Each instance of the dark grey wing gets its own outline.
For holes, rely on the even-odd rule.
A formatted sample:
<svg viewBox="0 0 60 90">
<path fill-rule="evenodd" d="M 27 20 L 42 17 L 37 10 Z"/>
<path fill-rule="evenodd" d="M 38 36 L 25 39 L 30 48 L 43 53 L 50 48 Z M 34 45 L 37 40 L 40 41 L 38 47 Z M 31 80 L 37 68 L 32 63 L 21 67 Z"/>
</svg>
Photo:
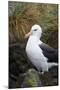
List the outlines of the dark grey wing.
<svg viewBox="0 0 60 90">
<path fill-rule="evenodd" d="M 48 62 L 58 62 L 58 51 L 48 45 L 44 43 L 43 43 L 39 45 L 43 52 L 44 56 L 48 58 Z"/>
</svg>

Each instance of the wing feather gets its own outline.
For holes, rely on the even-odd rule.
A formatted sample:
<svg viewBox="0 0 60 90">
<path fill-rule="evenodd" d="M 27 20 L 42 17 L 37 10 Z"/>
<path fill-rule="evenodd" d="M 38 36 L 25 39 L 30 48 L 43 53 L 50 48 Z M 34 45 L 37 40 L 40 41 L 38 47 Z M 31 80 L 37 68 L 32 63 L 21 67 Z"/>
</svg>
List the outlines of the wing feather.
<svg viewBox="0 0 60 90">
<path fill-rule="evenodd" d="M 42 49 L 44 56 L 48 58 L 48 62 L 57 62 L 58 60 L 58 51 L 55 49 L 44 43 L 43 43 L 38 46 Z"/>
</svg>

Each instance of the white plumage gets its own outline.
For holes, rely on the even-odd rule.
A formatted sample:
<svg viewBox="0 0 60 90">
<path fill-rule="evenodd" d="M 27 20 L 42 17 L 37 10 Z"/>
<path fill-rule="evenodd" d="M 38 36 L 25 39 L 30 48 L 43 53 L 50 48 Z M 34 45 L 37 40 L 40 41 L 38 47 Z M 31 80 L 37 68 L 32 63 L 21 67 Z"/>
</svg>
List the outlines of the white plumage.
<svg viewBox="0 0 60 90">
<path fill-rule="evenodd" d="M 44 43 L 40 40 L 40 39 L 42 32 L 42 30 L 40 26 L 38 25 L 33 25 L 30 32 L 28 34 L 27 33 L 25 37 L 28 37 L 29 35 L 29 37 L 26 47 L 26 51 L 27 55 L 30 60 L 35 66 L 38 70 L 39 71 L 43 70 L 41 71 L 43 72 L 48 71 L 48 70 L 51 66 L 55 66 L 58 64 L 56 63 L 48 63 L 48 58 L 44 56 L 43 51 L 39 46 L 40 45 Z"/>
</svg>

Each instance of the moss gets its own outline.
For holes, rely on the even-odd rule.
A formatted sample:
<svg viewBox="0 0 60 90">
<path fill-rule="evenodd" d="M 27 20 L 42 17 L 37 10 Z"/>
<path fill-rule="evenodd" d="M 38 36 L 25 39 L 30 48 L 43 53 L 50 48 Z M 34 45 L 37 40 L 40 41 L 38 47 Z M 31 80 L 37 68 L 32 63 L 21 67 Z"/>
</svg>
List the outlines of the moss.
<svg viewBox="0 0 60 90">
<path fill-rule="evenodd" d="M 32 87 L 37 87 L 38 85 L 39 80 L 39 76 L 37 71 L 33 69 L 29 69 L 26 74 L 25 81 L 24 79 L 23 86 Z"/>
</svg>

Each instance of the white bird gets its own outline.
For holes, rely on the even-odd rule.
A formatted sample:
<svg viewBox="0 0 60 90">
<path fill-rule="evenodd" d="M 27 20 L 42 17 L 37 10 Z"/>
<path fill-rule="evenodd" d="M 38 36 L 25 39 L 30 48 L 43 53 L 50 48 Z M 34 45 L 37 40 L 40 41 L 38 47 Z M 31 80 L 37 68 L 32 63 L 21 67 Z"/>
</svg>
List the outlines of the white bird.
<svg viewBox="0 0 60 90">
<path fill-rule="evenodd" d="M 51 47 L 44 43 L 40 40 L 42 32 L 42 28 L 38 25 L 37 26 L 36 24 L 32 26 L 31 30 L 27 35 L 26 33 L 25 38 L 29 37 L 26 47 L 26 52 L 29 59 L 32 63 L 38 70 L 39 72 L 42 71 L 42 73 L 47 72 L 48 72 L 49 68 L 53 67 L 51 66 L 55 66 L 59 65 L 56 63 L 57 57 L 57 51 Z M 54 61 L 55 59 L 55 63 Z M 52 62 L 49 62 L 50 61 Z"/>
</svg>

